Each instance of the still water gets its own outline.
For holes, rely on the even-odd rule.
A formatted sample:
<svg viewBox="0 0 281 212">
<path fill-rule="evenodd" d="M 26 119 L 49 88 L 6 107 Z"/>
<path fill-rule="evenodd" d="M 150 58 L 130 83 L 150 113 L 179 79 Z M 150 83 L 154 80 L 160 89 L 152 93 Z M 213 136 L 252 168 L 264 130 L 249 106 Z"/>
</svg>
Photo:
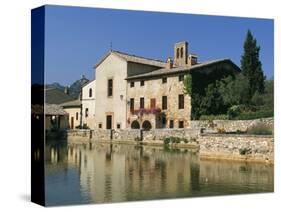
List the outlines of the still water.
<svg viewBox="0 0 281 212">
<path fill-rule="evenodd" d="M 46 205 L 53 205 L 116 202 L 126 201 L 160 199 L 168 198 L 234 194 L 254 193 L 269 192 L 273 192 L 273 166 L 262 164 L 207 160 L 200 160 L 197 152 L 193 150 L 175 149 L 171 150 L 160 147 L 126 145 L 110 144 L 67 144 L 65 143 L 60 145 L 52 144 L 46 144 L 46 166 L 45 170 L 46 190 Z"/>
</svg>

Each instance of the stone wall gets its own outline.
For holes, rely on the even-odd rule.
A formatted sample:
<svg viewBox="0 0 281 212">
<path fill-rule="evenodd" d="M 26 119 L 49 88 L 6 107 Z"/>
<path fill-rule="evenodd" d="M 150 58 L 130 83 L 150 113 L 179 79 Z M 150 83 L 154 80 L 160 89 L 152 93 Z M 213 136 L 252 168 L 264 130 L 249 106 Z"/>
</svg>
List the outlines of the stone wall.
<svg viewBox="0 0 281 212">
<path fill-rule="evenodd" d="M 109 130 L 97 129 L 95 130 L 68 130 L 67 133 L 68 138 L 85 138 L 95 140 L 111 140 L 132 141 L 139 140 L 142 136 L 144 141 L 157 140 L 162 140 L 166 137 L 173 136 L 173 137 L 188 138 L 188 139 L 193 138 L 197 138 L 199 135 L 199 130 L 197 129 L 156 129 L 148 131 L 142 131 L 138 129 L 129 129 Z"/>
<path fill-rule="evenodd" d="M 210 134 L 208 135 L 201 135 L 198 139 L 200 147 L 200 156 L 210 158 L 222 159 L 241 160 L 266 161 L 273 163 L 274 157 L 274 139 L 272 136 L 238 135 L 220 135 Z"/>
<path fill-rule="evenodd" d="M 143 131 L 143 140 L 145 141 L 158 140 L 162 140 L 166 137 L 170 137 L 171 136 L 175 137 L 191 139 L 192 138 L 196 138 L 199 136 L 200 132 L 198 129 L 154 129 L 147 131 Z"/>
<path fill-rule="evenodd" d="M 272 118 L 261 118 L 263 119 L 247 120 L 212 120 L 214 121 L 205 120 L 191 121 L 190 124 L 190 128 L 196 129 L 197 128 L 203 128 L 207 130 L 208 131 L 212 131 L 216 132 L 219 130 L 223 130 L 226 132 L 235 132 L 240 131 L 245 132 L 249 128 L 259 123 L 262 123 L 269 127 L 273 132 L 274 130 L 274 119 Z"/>
</svg>

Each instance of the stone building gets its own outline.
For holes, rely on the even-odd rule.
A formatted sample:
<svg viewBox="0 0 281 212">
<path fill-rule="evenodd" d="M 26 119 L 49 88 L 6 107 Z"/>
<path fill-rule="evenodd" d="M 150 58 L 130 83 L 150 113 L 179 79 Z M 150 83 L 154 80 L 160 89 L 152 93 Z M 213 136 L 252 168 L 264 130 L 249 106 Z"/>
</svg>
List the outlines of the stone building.
<svg viewBox="0 0 281 212">
<path fill-rule="evenodd" d="M 110 51 L 96 66 L 96 93 L 95 120 L 97 128 L 104 129 L 123 129 L 128 127 L 127 122 L 127 111 L 129 102 L 127 96 L 127 77 L 144 73 L 148 73 L 161 68 L 165 67 L 166 63 L 158 60 L 154 60 L 127 54 L 116 51 Z"/>
<path fill-rule="evenodd" d="M 174 58 L 168 58 L 166 62 L 158 60 L 145 58 L 116 51 L 111 51 L 105 56 L 101 60 L 96 66 L 95 95 L 95 128 L 106 129 L 145 128 L 143 129 L 160 128 L 188 128 L 192 114 L 192 100 L 190 95 L 184 93 L 184 79 L 186 74 L 200 74 L 210 80 L 214 80 L 234 73 L 240 70 L 230 59 L 222 59 L 203 62 L 198 63 L 196 54 L 188 54 L 188 42 L 180 42 L 175 44 L 174 49 Z M 207 85 L 202 81 L 200 82 L 192 82 L 192 84 L 198 84 L 202 83 L 202 88 Z"/>
</svg>

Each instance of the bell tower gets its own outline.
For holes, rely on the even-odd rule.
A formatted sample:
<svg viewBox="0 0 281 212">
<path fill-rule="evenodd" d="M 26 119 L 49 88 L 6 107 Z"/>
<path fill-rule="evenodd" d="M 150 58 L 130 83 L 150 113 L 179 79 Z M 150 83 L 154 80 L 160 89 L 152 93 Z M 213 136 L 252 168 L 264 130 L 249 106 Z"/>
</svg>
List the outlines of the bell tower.
<svg viewBox="0 0 281 212">
<path fill-rule="evenodd" d="M 188 64 L 188 43 L 186 41 L 182 41 L 182 42 L 175 43 L 174 50 L 174 62 L 175 66 L 187 66 Z"/>
</svg>

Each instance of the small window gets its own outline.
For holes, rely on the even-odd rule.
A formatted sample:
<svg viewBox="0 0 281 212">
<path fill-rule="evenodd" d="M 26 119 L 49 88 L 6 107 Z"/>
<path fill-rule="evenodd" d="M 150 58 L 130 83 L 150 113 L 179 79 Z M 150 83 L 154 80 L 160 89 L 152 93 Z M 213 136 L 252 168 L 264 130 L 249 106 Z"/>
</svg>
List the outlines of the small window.
<svg viewBox="0 0 281 212">
<path fill-rule="evenodd" d="M 178 108 L 180 109 L 184 109 L 184 95 L 182 94 L 181 93 L 178 97 Z"/>
<path fill-rule="evenodd" d="M 140 86 L 144 86 L 144 80 L 141 80 L 140 82 Z"/>
<path fill-rule="evenodd" d="M 80 113 L 76 112 L 76 120 L 80 119 L 79 118 L 79 114 Z"/>
<path fill-rule="evenodd" d="M 113 94 L 113 79 L 108 79 L 108 97 L 112 96 Z"/>
<path fill-rule="evenodd" d="M 140 100 L 140 109 L 144 109 L 144 97 L 141 97 Z"/>
<path fill-rule="evenodd" d="M 101 129 L 102 127 L 102 123 L 99 123 L 98 127 Z"/>
<path fill-rule="evenodd" d="M 120 129 L 121 128 L 121 124 L 119 123 L 117 123 L 117 129 Z"/>
<path fill-rule="evenodd" d="M 134 98 L 131 98 L 130 101 L 130 111 L 133 112 L 134 110 Z"/>
<path fill-rule="evenodd" d="M 134 82 L 130 82 L 130 87 L 134 87 Z"/>
<path fill-rule="evenodd" d="M 163 127 L 166 127 L 166 117 L 162 117 L 162 123 Z"/>
<path fill-rule="evenodd" d="M 92 89 L 90 87 L 89 92 L 89 97 L 92 97 Z"/>
<path fill-rule="evenodd" d="M 163 77 L 162 80 L 163 85 L 165 83 L 167 83 L 167 77 Z"/>
<path fill-rule="evenodd" d="M 170 120 L 169 124 L 169 128 L 174 128 L 174 121 L 172 120 Z"/>
<path fill-rule="evenodd" d="M 157 99 L 154 98 L 150 99 L 150 108 L 152 108 L 152 109 L 156 107 L 156 100 Z"/>
<path fill-rule="evenodd" d="M 85 110 L 85 117 L 88 117 L 89 113 L 89 109 L 87 107 Z"/>
<path fill-rule="evenodd" d="M 179 81 L 184 81 L 184 75 L 182 74 L 183 75 L 179 75 Z"/>
<path fill-rule="evenodd" d="M 179 121 L 179 126 L 177 127 L 181 128 L 184 128 L 184 121 Z"/>
<path fill-rule="evenodd" d="M 179 58 L 179 48 L 177 48 L 176 58 Z"/>
<path fill-rule="evenodd" d="M 167 96 L 162 96 L 162 109 L 165 110 L 167 109 Z"/>
<path fill-rule="evenodd" d="M 181 47 L 180 53 L 180 57 L 183 58 L 183 47 Z"/>
</svg>

